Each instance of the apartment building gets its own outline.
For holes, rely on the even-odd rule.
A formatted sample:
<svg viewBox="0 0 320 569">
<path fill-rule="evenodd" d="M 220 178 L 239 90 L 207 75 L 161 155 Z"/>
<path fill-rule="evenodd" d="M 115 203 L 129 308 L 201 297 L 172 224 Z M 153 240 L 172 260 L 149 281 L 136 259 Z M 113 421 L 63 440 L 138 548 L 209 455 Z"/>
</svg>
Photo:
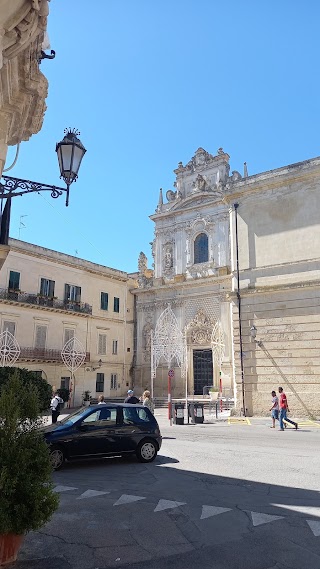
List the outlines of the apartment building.
<svg viewBox="0 0 320 569">
<path fill-rule="evenodd" d="M 89 390 L 93 398 L 101 394 L 108 398 L 124 396 L 131 383 L 131 371 L 133 355 L 133 296 L 130 292 L 136 282 L 124 272 L 18 240 L 9 239 L 10 252 L 0 272 L 0 298 L 1 332 L 7 330 L 13 334 L 20 347 L 20 355 L 15 365 L 37 372 L 54 387 L 66 387 L 72 390 L 72 404 L 81 404 L 83 391 Z M 73 337 L 80 341 L 86 355 L 83 365 L 72 374 L 63 362 L 61 354 L 66 343 Z"/>
</svg>

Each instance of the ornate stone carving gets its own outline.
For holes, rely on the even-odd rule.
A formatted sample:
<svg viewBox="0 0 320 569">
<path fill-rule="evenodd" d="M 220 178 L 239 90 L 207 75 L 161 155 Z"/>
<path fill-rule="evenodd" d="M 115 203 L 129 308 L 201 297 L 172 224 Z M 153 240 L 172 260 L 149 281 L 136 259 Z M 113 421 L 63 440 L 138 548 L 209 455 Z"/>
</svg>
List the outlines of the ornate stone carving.
<svg viewBox="0 0 320 569">
<path fill-rule="evenodd" d="M 147 269 L 147 259 L 146 255 L 142 252 L 140 252 L 138 260 L 138 266 L 139 274 L 143 274 L 144 275 Z"/>
<path fill-rule="evenodd" d="M 187 336 L 190 343 L 201 345 L 211 345 L 211 339 L 213 326 L 213 322 L 211 318 L 207 316 L 203 309 L 200 309 L 197 313 L 193 320 L 188 324 L 187 329 Z"/>
<path fill-rule="evenodd" d="M 148 270 L 147 265 L 147 259 L 146 255 L 142 252 L 140 252 L 138 260 L 138 268 L 139 272 L 138 279 L 138 284 L 139 288 L 148 288 L 152 287 L 153 284 L 152 271 Z"/>
<path fill-rule="evenodd" d="M 232 171 L 232 173 L 231 178 L 230 176 L 232 182 L 237 181 L 242 179 L 242 178 L 241 174 L 237 171 Z"/>
<path fill-rule="evenodd" d="M 142 335 L 143 336 L 142 341 L 142 346 L 144 358 L 144 362 L 150 360 L 151 350 L 151 335 L 153 328 L 151 323 L 148 319 L 143 328 Z"/>
<path fill-rule="evenodd" d="M 183 166 L 182 162 L 179 161 L 178 168 L 173 172 L 178 175 L 184 172 L 194 172 L 205 168 L 212 165 L 216 162 L 217 163 L 221 163 L 221 159 L 228 163 L 229 158 L 228 154 L 224 152 L 221 147 L 218 151 L 218 155 L 214 156 L 210 154 L 202 148 L 200 147 L 196 152 L 193 158 L 187 163 L 185 167 Z"/>
<path fill-rule="evenodd" d="M 172 243 L 168 242 L 164 245 L 163 252 L 163 266 L 164 272 L 166 272 L 170 271 L 173 267 L 173 247 Z"/>
</svg>

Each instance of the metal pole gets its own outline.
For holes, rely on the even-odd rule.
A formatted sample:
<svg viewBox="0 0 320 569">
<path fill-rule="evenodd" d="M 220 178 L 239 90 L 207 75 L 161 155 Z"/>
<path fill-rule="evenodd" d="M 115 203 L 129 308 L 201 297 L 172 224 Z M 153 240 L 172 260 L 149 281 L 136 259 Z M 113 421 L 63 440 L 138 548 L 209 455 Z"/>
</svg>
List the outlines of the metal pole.
<svg viewBox="0 0 320 569">
<path fill-rule="evenodd" d="M 168 417 L 170 421 L 170 426 L 172 426 L 172 411 L 171 392 L 171 370 L 168 370 Z"/>
<path fill-rule="evenodd" d="M 243 413 L 246 417 L 245 398 L 244 372 L 243 344 L 242 335 L 241 309 L 240 279 L 239 268 L 239 258 L 238 235 L 238 216 L 237 211 L 239 206 L 238 202 L 234 204 L 235 216 L 235 226 L 236 248 L 236 256 L 237 278 L 237 290 L 238 308 L 239 330 L 240 357 L 241 369 L 242 394 Z"/>
</svg>

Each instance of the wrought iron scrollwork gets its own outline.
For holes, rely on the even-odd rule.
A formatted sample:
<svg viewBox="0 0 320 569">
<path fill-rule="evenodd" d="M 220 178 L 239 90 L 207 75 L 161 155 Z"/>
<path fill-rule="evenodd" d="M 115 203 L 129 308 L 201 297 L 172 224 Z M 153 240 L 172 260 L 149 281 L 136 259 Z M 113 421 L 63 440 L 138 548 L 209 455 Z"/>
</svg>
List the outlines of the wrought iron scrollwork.
<svg viewBox="0 0 320 569">
<path fill-rule="evenodd" d="M 40 56 L 38 60 L 38 63 L 41 64 L 42 60 L 45 59 L 54 59 L 56 54 L 57 53 L 53 50 L 51 50 L 50 55 L 45 53 L 45 51 L 41 50 L 41 52 Z"/>
<path fill-rule="evenodd" d="M 46 191 L 51 191 L 51 198 L 57 198 L 65 192 L 67 192 L 67 188 L 63 188 L 22 179 L 19 179 L 7 176 L 2 176 L 4 183 L 0 182 L 0 198 L 10 198 L 23 195 L 27 193 Z"/>
</svg>

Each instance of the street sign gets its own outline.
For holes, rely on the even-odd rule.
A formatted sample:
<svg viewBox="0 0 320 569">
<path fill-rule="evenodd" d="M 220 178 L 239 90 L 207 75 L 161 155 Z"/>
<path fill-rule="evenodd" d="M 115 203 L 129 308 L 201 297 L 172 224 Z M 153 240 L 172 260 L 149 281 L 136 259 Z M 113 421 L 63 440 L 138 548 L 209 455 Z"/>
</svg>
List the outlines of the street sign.
<svg viewBox="0 0 320 569">
<path fill-rule="evenodd" d="M 172 369 L 170 369 L 168 373 L 168 376 L 171 378 L 175 377 L 174 376 L 174 370 Z"/>
</svg>

